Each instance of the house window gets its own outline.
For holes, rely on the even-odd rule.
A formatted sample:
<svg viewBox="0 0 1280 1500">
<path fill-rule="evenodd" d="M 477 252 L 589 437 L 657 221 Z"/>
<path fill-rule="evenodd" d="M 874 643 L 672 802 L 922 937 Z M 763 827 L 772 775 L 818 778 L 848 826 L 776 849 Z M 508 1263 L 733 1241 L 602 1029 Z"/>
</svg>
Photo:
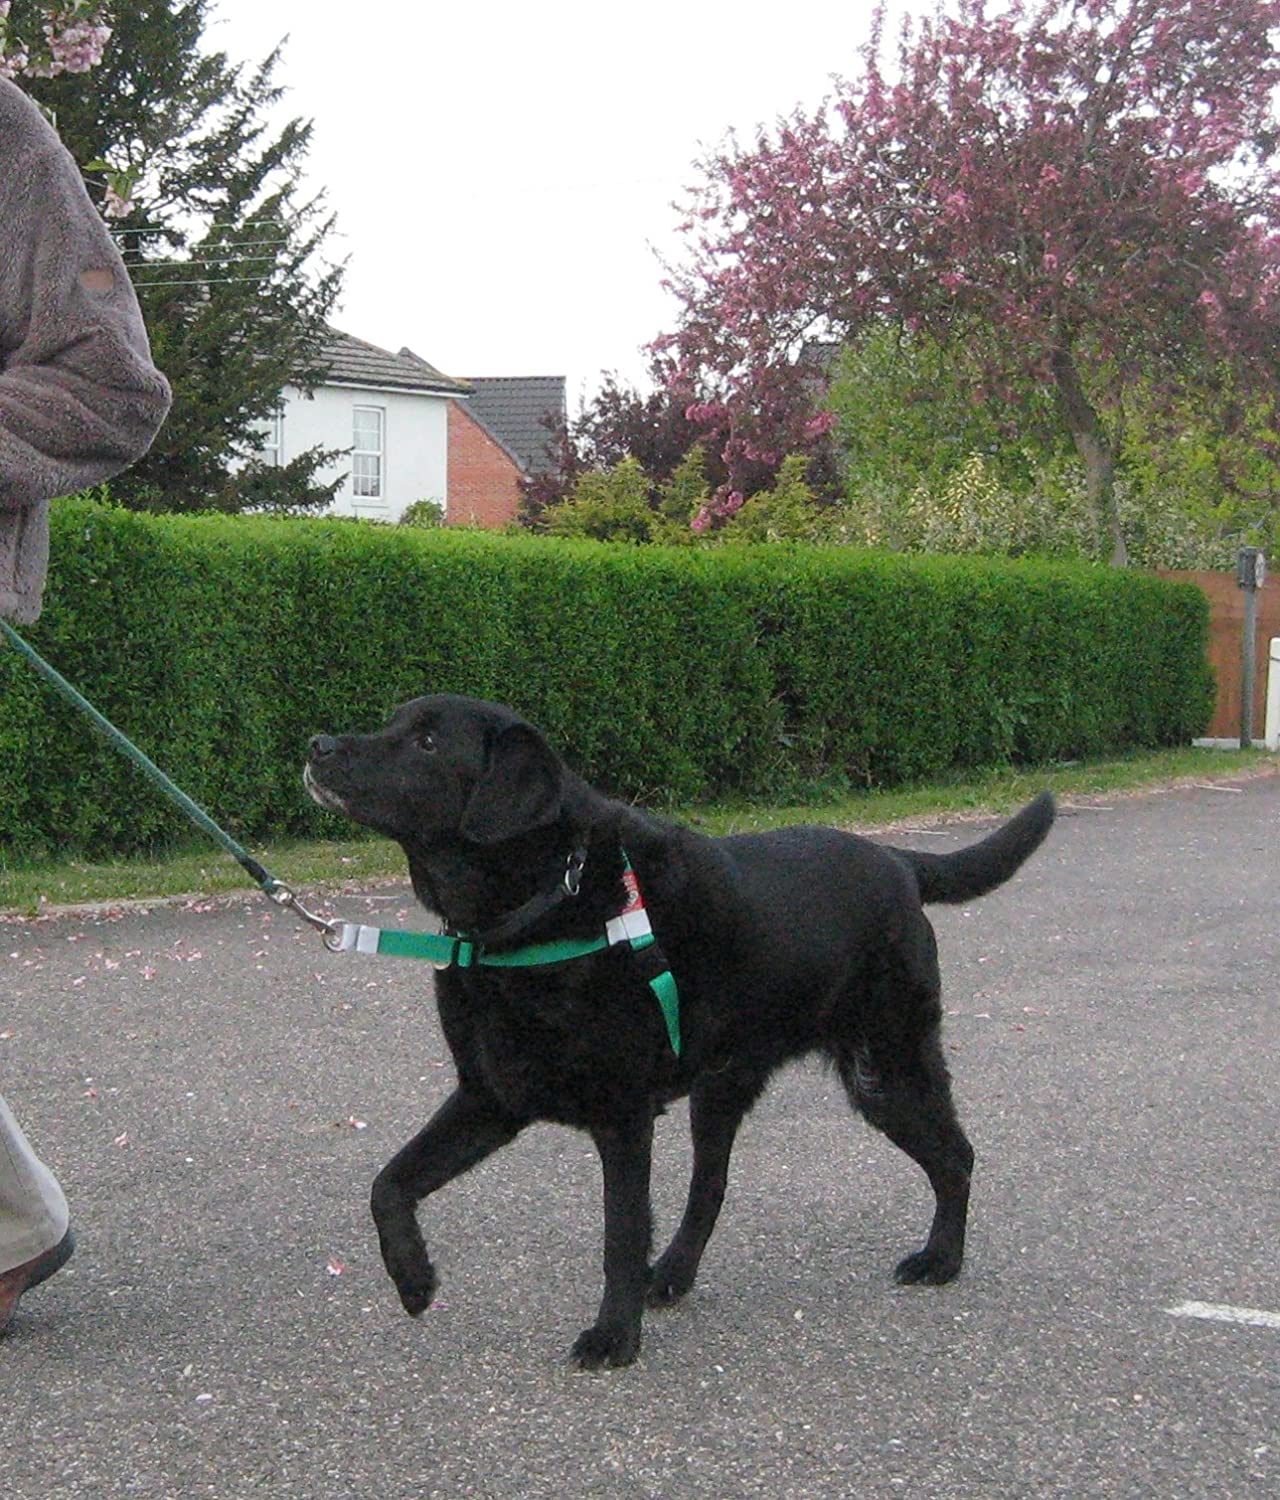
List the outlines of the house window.
<svg viewBox="0 0 1280 1500">
<path fill-rule="evenodd" d="M 354 409 L 352 464 L 353 493 L 355 497 L 381 499 L 383 494 L 384 434 L 384 408 L 357 405 Z"/>
<path fill-rule="evenodd" d="M 264 441 L 261 453 L 261 462 L 269 466 L 280 466 L 283 462 L 283 408 L 277 408 L 264 424 Z"/>
</svg>

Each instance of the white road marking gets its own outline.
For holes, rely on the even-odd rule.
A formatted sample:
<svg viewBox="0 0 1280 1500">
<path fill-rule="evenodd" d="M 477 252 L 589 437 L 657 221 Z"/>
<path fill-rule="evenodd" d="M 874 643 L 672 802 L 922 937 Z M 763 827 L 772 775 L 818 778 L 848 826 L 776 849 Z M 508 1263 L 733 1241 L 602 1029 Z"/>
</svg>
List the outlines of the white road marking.
<svg viewBox="0 0 1280 1500">
<path fill-rule="evenodd" d="M 1165 1310 L 1174 1316 L 1270 1328 L 1280 1330 L 1280 1313 L 1236 1306 L 1195 1301 L 1185 1301 Z"/>
</svg>

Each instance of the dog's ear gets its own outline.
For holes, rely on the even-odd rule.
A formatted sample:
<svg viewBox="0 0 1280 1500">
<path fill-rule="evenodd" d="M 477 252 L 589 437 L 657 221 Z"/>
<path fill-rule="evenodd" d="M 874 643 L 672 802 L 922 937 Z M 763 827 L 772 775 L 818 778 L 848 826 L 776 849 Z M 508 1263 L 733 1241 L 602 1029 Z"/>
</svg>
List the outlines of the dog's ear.
<svg viewBox="0 0 1280 1500">
<path fill-rule="evenodd" d="M 495 844 L 551 823 L 559 816 L 563 804 L 564 770 L 562 762 L 538 732 L 527 724 L 515 724 L 503 731 L 492 748 L 489 765 L 466 805 L 460 827 L 462 836 L 478 844 Z"/>
</svg>

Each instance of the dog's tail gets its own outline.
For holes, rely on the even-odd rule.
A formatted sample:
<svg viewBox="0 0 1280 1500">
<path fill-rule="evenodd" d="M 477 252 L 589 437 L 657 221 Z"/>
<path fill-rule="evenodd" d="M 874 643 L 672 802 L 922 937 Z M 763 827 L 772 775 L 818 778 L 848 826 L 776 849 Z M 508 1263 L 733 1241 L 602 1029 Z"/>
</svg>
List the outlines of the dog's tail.
<svg viewBox="0 0 1280 1500">
<path fill-rule="evenodd" d="M 1039 846 L 1048 833 L 1055 819 L 1055 803 L 1051 793 L 1045 791 L 1006 823 L 978 843 L 953 853 L 944 854 L 895 848 L 893 852 L 910 866 L 915 875 L 923 903 L 959 903 L 982 896 L 1008 880 Z"/>
</svg>

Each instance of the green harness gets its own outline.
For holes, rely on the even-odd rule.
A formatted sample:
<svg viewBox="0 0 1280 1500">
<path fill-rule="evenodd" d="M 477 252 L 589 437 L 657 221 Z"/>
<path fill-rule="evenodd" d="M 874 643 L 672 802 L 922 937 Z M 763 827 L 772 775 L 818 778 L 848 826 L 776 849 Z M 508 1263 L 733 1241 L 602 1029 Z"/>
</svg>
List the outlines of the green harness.
<svg viewBox="0 0 1280 1500">
<path fill-rule="evenodd" d="M 604 932 L 596 938 L 558 940 L 493 951 L 466 936 L 382 928 L 347 922 L 332 922 L 324 942 L 333 951 L 425 960 L 438 970 L 475 967 L 530 968 L 557 965 L 625 944 L 651 972 L 647 981 L 660 1007 L 673 1053 L 681 1056 L 680 1010 L 677 983 L 653 933 L 632 865 L 626 859 L 624 873 L 629 899 L 623 911 L 606 923 Z"/>
</svg>

